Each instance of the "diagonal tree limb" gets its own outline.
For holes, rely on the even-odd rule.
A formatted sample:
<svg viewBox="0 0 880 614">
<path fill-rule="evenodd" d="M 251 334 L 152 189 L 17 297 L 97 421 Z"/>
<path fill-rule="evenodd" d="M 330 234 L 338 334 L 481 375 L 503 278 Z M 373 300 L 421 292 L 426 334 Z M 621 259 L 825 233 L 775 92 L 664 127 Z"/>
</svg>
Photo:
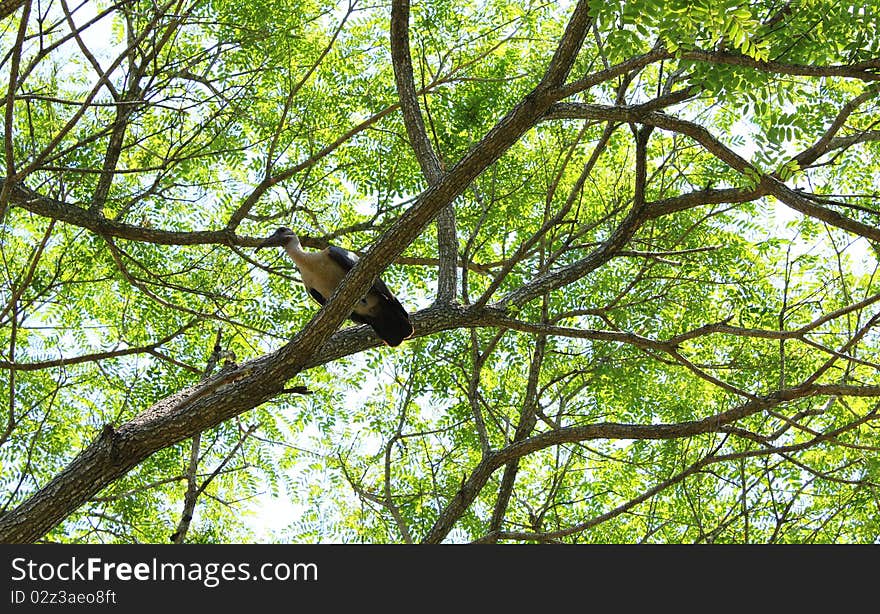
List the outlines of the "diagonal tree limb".
<svg viewBox="0 0 880 614">
<path fill-rule="evenodd" d="M 865 89 L 862 93 L 845 103 L 827 130 L 815 143 L 792 159 L 802 168 L 813 162 L 832 148 L 834 138 L 851 114 L 860 106 L 869 100 L 877 96 L 880 86 L 874 84 Z"/>
<path fill-rule="evenodd" d="M 522 441 L 531 435 L 537 423 L 536 414 L 539 405 L 538 390 L 539 377 L 543 363 L 547 342 L 547 335 L 539 334 L 535 342 L 535 348 L 530 363 L 526 389 L 513 441 Z M 505 465 L 489 527 L 490 533 L 500 531 L 511 498 L 519 467 L 519 459 L 515 459 Z M 544 320 L 547 316 L 547 302 L 546 297 L 542 307 Z"/>
<path fill-rule="evenodd" d="M 0 0 L 0 20 L 4 19 L 13 13 L 21 6 L 25 3 L 26 0 Z"/>
<path fill-rule="evenodd" d="M 390 35 L 391 57 L 402 115 L 412 149 L 425 177 L 430 185 L 438 182 L 443 176 L 442 164 L 429 139 L 419 105 L 414 81 L 409 40 L 409 23 L 410 7 L 409 0 L 393 0 L 391 6 Z"/>
</svg>

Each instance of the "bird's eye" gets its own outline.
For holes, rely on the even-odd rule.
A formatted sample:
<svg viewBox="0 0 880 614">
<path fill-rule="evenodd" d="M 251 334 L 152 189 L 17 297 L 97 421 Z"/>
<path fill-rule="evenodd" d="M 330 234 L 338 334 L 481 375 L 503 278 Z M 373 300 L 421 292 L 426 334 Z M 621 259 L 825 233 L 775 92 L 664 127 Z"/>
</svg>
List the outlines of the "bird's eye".
<svg viewBox="0 0 880 614">
<path fill-rule="evenodd" d="M 367 304 L 367 299 L 364 297 L 360 299 L 360 303 L 365 304 L 363 305 Z"/>
</svg>

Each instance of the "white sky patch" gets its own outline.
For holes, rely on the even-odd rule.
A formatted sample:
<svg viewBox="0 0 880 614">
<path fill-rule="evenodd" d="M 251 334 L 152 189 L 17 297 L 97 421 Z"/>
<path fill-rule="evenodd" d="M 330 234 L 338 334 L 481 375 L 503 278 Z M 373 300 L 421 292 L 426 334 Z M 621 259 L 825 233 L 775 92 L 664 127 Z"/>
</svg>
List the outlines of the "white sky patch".
<svg viewBox="0 0 880 614">
<path fill-rule="evenodd" d="M 270 493 L 265 493 L 252 500 L 251 507 L 256 512 L 254 516 L 255 520 L 252 525 L 256 540 L 260 543 L 269 543 L 277 540 L 280 535 L 300 518 L 307 509 L 304 505 L 292 502 L 289 497 L 282 494 L 275 496 Z"/>
</svg>

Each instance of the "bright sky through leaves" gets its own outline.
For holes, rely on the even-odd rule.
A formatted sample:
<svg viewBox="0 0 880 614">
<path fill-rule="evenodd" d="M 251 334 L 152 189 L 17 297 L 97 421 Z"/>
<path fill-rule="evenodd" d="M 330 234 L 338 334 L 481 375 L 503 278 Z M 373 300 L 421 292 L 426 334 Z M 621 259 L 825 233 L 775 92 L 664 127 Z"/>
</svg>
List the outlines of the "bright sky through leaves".
<svg viewBox="0 0 880 614">
<path fill-rule="evenodd" d="M 880 4 L 820 1 L 522 2 L 265 0 L 39 1 L 0 2 L 0 126 L 4 132 L 0 227 L 0 541 L 127 542 L 859 542 L 878 542 L 878 464 L 880 172 Z M 362 256 L 335 299 L 319 311 L 283 252 L 252 249 L 279 226 L 295 228 L 310 251 L 337 244 Z M 379 273 L 411 313 L 417 334 L 393 350 L 344 317 Z"/>
</svg>

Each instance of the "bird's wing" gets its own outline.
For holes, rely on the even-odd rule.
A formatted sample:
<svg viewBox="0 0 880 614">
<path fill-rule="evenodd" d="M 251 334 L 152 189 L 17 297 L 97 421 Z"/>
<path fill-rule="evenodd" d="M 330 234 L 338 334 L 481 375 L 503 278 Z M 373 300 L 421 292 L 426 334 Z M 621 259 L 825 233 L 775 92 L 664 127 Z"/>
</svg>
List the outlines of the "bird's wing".
<svg viewBox="0 0 880 614">
<path fill-rule="evenodd" d="M 339 265 L 347 272 L 354 266 L 359 259 L 357 255 L 352 252 L 336 246 L 331 246 L 325 249 L 328 256 Z"/>
<path fill-rule="evenodd" d="M 357 255 L 350 251 L 336 246 L 331 246 L 326 249 L 327 255 L 347 272 L 356 264 L 359 259 Z M 377 278 L 371 288 L 371 291 L 390 299 L 397 300 L 396 298 L 381 278 Z"/>
<path fill-rule="evenodd" d="M 324 297 L 314 288 L 307 287 L 308 292 L 319 304 L 323 306 L 326 301 Z"/>
</svg>

